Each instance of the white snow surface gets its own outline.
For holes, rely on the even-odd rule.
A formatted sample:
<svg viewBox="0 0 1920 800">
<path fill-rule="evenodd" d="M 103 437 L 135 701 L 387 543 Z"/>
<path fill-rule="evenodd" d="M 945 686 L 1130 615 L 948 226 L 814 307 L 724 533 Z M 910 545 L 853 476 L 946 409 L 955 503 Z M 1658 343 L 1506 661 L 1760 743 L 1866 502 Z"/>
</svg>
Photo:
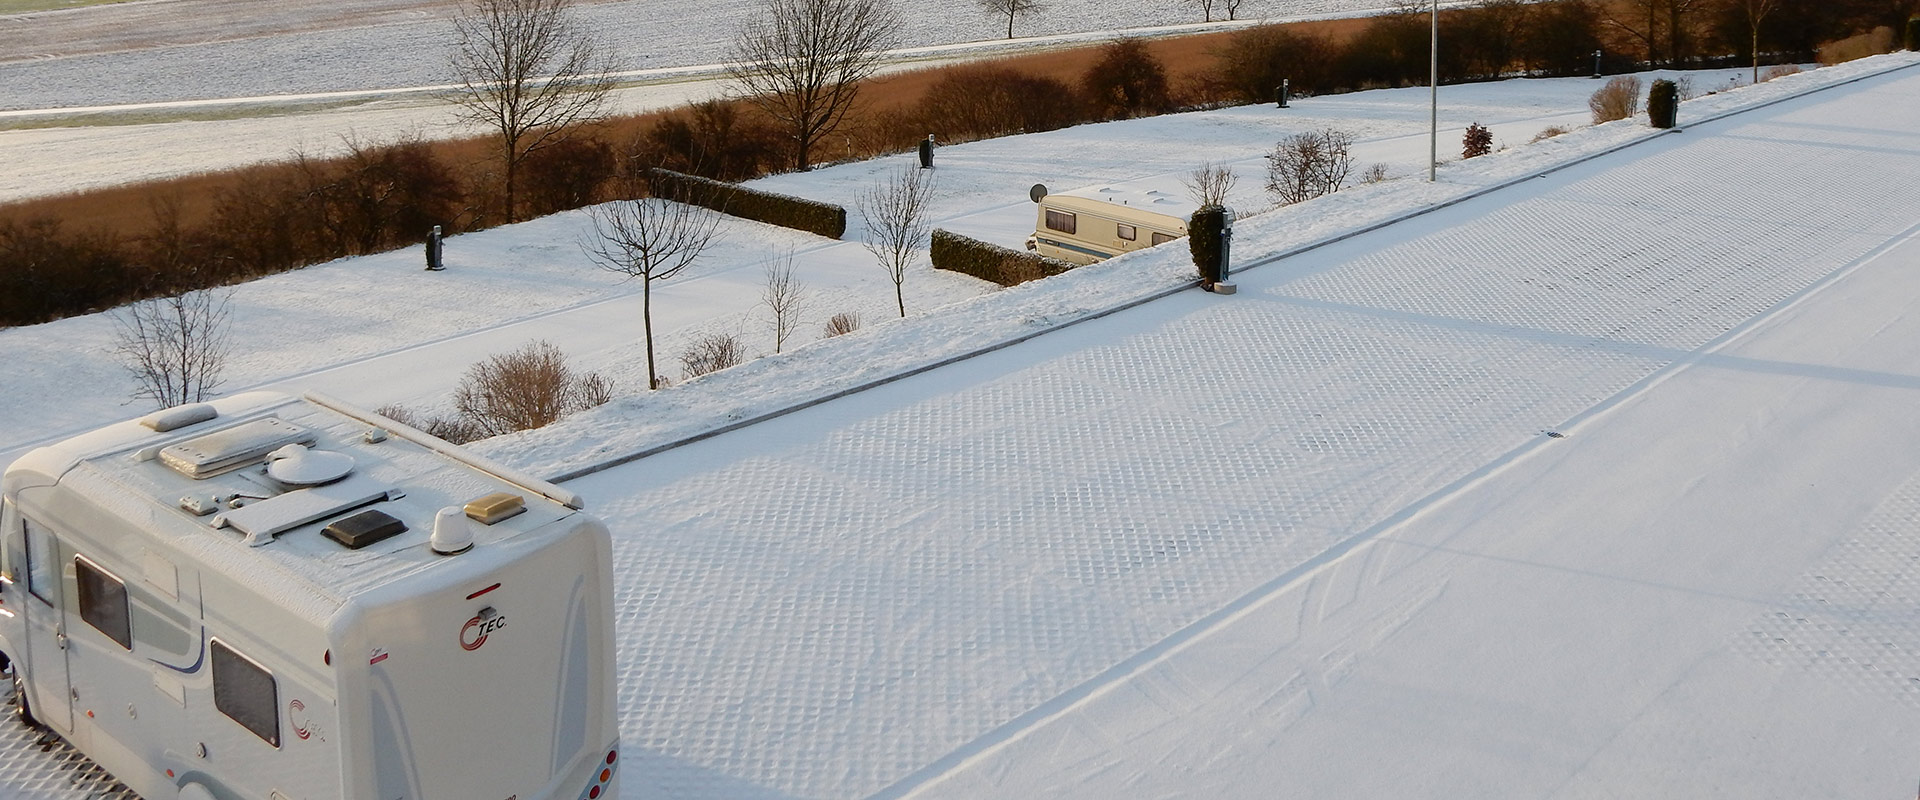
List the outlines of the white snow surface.
<svg viewBox="0 0 1920 800">
<path fill-rule="evenodd" d="M 1144 305 L 570 482 L 616 530 L 625 797 L 1272 796 L 1282 788 L 1308 796 L 1895 796 L 1913 784 L 1920 692 L 1913 553 L 1920 553 L 1920 429 L 1906 421 L 1917 379 L 1915 293 L 1920 57 L 1897 53 L 1687 102 L 1681 132 L 1657 134 L 1632 119 L 1517 147 L 1548 122 L 1577 123 L 1590 82 L 1538 80 L 1446 89 L 1447 151 L 1466 120 L 1492 121 L 1507 152 L 1442 166 L 1439 183 L 1424 183 L 1424 92 L 1379 92 L 1081 128 L 940 150 L 942 226 L 1013 245 L 1032 228 L 1027 184 L 1169 186 L 1201 160 L 1233 163 L 1242 176 L 1238 205 L 1258 206 L 1258 155 L 1285 133 L 1334 123 L 1362 135 L 1361 163 L 1387 162 L 1397 179 L 1243 219 L 1236 230 L 1237 296 L 1197 292 L 1183 247 L 1161 247 L 1002 292 L 922 269 L 909 278 L 911 318 L 879 325 L 893 298 L 859 248 L 738 223 L 706 272 L 682 283 L 668 343 L 711 329 L 763 333 L 753 305 L 759 254 L 794 247 L 822 297 L 818 317 L 864 302 L 865 329 L 599 409 L 477 449 L 545 475 L 661 445 L 1173 291 Z M 578 256 L 579 213 L 449 240 L 450 272 L 420 274 L 415 251 L 336 262 L 238 287 L 235 385 L 314 386 L 368 405 L 430 398 L 475 358 L 542 336 L 636 387 L 625 291 Z M 142 410 L 116 406 L 108 320 L 97 316 L 1 332 L 8 448 Z M 0 795 L 73 797 L 81 784 L 5 725 Z M 774 191 L 844 201 L 891 162 L 761 180 Z"/>
</svg>

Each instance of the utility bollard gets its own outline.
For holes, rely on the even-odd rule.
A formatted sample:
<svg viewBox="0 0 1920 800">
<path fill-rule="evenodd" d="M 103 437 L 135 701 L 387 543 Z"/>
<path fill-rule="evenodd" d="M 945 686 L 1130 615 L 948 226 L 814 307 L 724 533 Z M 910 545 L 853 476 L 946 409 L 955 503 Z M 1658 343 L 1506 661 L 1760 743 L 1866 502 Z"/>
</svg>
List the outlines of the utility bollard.
<svg viewBox="0 0 1920 800">
<path fill-rule="evenodd" d="M 933 150 L 935 142 L 934 135 L 930 133 L 925 140 L 919 143 L 918 149 L 919 153 L 920 168 L 925 169 L 931 169 L 933 166 Z"/>
<path fill-rule="evenodd" d="M 1290 79 L 1283 79 L 1282 84 L 1276 88 L 1277 108 L 1289 108 L 1290 94 Z"/>
<path fill-rule="evenodd" d="M 441 226 L 436 225 L 432 229 L 426 241 L 425 252 L 427 265 L 425 270 L 432 271 L 439 271 L 444 269 L 442 258 L 442 239 Z"/>
</svg>

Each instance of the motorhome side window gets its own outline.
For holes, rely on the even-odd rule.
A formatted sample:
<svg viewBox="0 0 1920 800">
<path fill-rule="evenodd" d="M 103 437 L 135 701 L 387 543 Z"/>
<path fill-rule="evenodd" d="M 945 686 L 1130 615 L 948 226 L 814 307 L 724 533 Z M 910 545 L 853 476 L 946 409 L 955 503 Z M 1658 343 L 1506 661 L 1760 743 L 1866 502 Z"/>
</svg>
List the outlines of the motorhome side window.
<svg viewBox="0 0 1920 800">
<path fill-rule="evenodd" d="M 1116 231 L 1119 239 L 1130 241 L 1134 241 L 1137 237 L 1136 227 L 1131 225 L 1119 224 Z"/>
<path fill-rule="evenodd" d="M 1056 211 L 1050 209 L 1045 212 L 1045 224 L 1048 229 L 1071 234 L 1077 233 L 1077 215 L 1069 212 Z"/>
<path fill-rule="evenodd" d="M 83 620 L 126 649 L 131 649 L 132 642 L 128 596 L 124 583 L 82 557 L 75 556 L 79 611 Z"/>
<path fill-rule="evenodd" d="M 218 710 L 276 748 L 280 745 L 277 690 L 272 674 L 256 663 L 237 653 L 216 638 L 211 645 L 214 700 Z"/>
<path fill-rule="evenodd" d="M 59 593 L 57 579 L 57 564 L 51 532 L 44 527 L 23 519 L 26 533 L 26 566 L 28 589 L 35 597 L 51 605 Z"/>
<path fill-rule="evenodd" d="M 1157 245 L 1173 241 L 1178 237 L 1158 232 L 1153 232 L 1151 236 L 1151 245 Z"/>
</svg>

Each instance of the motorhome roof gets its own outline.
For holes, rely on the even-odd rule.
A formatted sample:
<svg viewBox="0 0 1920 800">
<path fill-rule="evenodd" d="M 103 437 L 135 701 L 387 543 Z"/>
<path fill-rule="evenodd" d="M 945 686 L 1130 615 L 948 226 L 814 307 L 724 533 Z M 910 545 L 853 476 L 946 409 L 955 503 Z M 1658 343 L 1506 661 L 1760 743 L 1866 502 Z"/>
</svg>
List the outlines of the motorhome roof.
<svg viewBox="0 0 1920 800">
<path fill-rule="evenodd" d="M 286 598 L 290 607 L 321 620 L 353 595 L 435 565 L 457 561 L 489 561 L 487 547 L 574 513 L 565 505 L 397 435 L 373 433 L 377 426 L 313 402 L 270 393 L 253 393 L 215 402 L 218 417 L 163 433 L 134 422 L 121 423 L 34 452 L 7 469 L 8 489 L 54 479 L 187 553 L 260 588 L 264 596 Z M 299 429 L 315 451 L 350 457 L 351 473 L 308 492 L 270 477 L 262 459 L 199 479 L 161 455 L 175 446 L 232 440 L 235 433 L 270 419 L 280 428 Z M 476 551 L 451 559 L 432 553 L 427 544 L 437 510 L 500 492 L 522 495 L 527 511 L 490 526 L 474 525 Z M 405 523 L 406 531 L 359 549 L 349 549 L 321 533 L 327 525 L 371 507 Z M 185 497 L 216 506 L 211 514 L 195 514 L 182 507 Z M 238 509 L 215 497 L 242 497 Z"/>
<path fill-rule="evenodd" d="M 1101 185 L 1077 189 L 1049 196 L 1051 198 L 1075 198 L 1176 217 L 1183 220 L 1191 216 L 1198 206 L 1192 199 L 1184 195 L 1163 190 L 1111 185 Z"/>
</svg>

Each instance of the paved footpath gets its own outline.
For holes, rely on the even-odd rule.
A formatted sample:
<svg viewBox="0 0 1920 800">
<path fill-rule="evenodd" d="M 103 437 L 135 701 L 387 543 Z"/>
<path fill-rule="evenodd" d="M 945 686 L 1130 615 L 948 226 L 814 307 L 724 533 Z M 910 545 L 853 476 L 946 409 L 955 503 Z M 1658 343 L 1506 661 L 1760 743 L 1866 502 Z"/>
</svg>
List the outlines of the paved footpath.
<svg viewBox="0 0 1920 800">
<path fill-rule="evenodd" d="M 574 482 L 616 531 L 625 797 L 1339 797 L 1904 796 L 1920 773 L 1912 744 L 1920 732 L 1920 425 L 1909 419 L 1920 377 L 1915 231 L 1920 228 L 1920 77 L 1911 69 L 1714 122 L 1240 276 L 1235 297 L 1189 292 Z M 0 796 L 78 797 L 10 725 L 0 729 Z"/>
</svg>

